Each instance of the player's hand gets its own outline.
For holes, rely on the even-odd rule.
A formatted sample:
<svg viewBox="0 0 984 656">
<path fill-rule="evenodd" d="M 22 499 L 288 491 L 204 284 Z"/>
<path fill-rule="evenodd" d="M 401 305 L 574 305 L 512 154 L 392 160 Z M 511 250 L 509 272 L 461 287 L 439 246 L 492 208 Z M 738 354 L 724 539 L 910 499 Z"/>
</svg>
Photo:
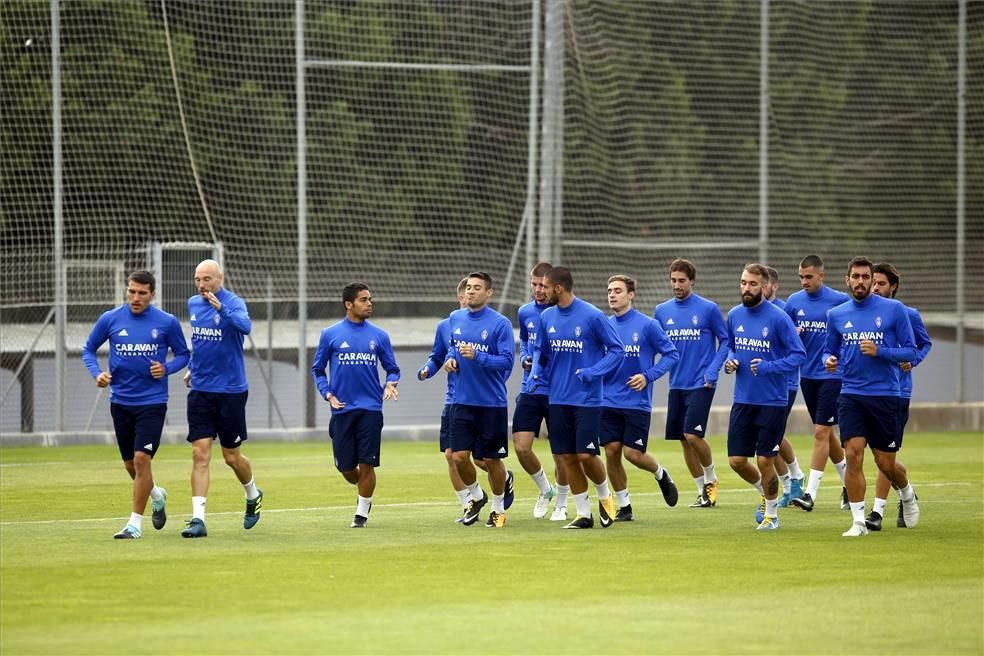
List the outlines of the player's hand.
<svg viewBox="0 0 984 656">
<path fill-rule="evenodd" d="M 331 407 L 336 410 L 345 407 L 346 404 L 340 401 L 329 392 L 325 396 L 326 401 L 328 401 Z"/>
<path fill-rule="evenodd" d="M 426 380 L 428 377 L 428 371 L 427 367 L 425 367 L 418 371 L 418 379 L 422 381 Z"/>
<path fill-rule="evenodd" d="M 190 388 L 191 386 L 191 373 L 190 371 L 186 371 L 183 376 L 183 382 L 185 383 L 186 387 Z"/>
<path fill-rule="evenodd" d="M 758 365 L 762 362 L 762 358 L 755 358 L 750 361 L 750 368 L 753 374 L 753 375 L 757 375 L 758 371 Z"/>
<path fill-rule="evenodd" d="M 458 347 L 458 351 L 461 356 L 467 359 L 471 360 L 475 359 L 476 355 L 476 351 L 475 347 L 469 344 L 460 344 Z"/>
<path fill-rule="evenodd" d="M 102 371 L 95 379 L 96 383 L 99 388 L 105 388 L 111 384 L 111 376 L 108 371 Z"/>
<path fill-rule="evenodd" d="M 392 382 L 388 382 L 385 386 L 383 395 L 383 399 L 388 401 L 393 400 L 394 401 L 398 399 L 398 392 L 397 388 L 396 383 Z"/>
<path fill-rule="evenodd" d="M 152 361 L 150 368 L 150 373 L 152 377 L 158 380 L 162 378 L 166 375 L 166 370 L 164 365 L 160 362 Z"/>
<path fill-rule="evenodd" d="M 712 382 L 708 380 L 707 374 L 705 374 L 704 377 L 704 382 L 705 380 L 704 387 L 706 389 L 712 389 L 714 386 Z"/>
<path fill-rule="evenodd" d="M 838 358 L 835 356 L 829 356 L 824 365 L 827 372 L 830 373 L 835 373 L 838 365 Z"/>
<path fill-rule="evenodd" d="M 873 357 L 876 357 L 878 352 L 878 345 L 870 340 L 862 340 L 860 343 L 860 349 L 863 354 Z"/>
<path fill-rule="evenodd" d="M 645 389 L 648 384 L 648 380 L 644 374 L 640 373 L 632 376 L 627 382 L 628 386 L 635 391 L 641 391 Z"/>
<path fill-rule="evenodd" d="M 901 362 L 900 364 L 899 362 L 900 369 L 904 372 L 909 372 L 912 370 L 913 366 L 911 362 Z"/>
<path fill-rule="evenodd" d="M 458 366 L 457 362 L 455 358 L 449 358 L 444 365 L 445 370 L 450 373 L 454 373 L 458 371 Z"/>
<path fill-rule="evenodd" d="M 532 357 L 528 356 L 522 360 L 522 368 L 526 371 L 531 371 L 532 367 Z"/>
<path fill-rule="evenodd" d="M 804 326 L 800 325 L 796 326 L 796 331 L 798 335 L 802 335 L 805 330 Z"/>
<path fill-rule="evenodd" d="M 724 369 L 726 374 L 733 374 L 739 367 L 739 361 L 736 359 L 730 359 L 725 361 Z"/>
<path fill-rule="evenodd" d="M 216 311 L 220 311 L 222 307 L 222 303 L 218 299 L 212 292 L 207 291 L 201 294 L 204 299 L 211 304 Z"/>
</svg>

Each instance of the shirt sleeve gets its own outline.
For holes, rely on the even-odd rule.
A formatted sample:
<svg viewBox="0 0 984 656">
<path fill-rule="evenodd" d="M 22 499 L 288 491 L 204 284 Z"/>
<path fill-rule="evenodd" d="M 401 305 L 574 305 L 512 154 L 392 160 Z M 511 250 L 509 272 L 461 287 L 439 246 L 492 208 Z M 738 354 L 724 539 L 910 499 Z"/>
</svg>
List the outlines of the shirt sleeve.
<svg viewBox="0 0 984 656">
<path fill-rule="evenodd" d="M 247 335 L 251 333 L 251 321 L 245 304 L 240 298 L 229 298 L 227 303 L 222 303 L 222 307 L 219 311 L 220 316 L 229 321 L 242 334 Z"/>
<path fill-rule="evenodd" d="M 110 314 L 107 312 L 100 316 L 89 335 L 82 350 L 82 361 L 93 378 L 97 378 L 102 371 L 99 366 L 97 356 L 98 349 L 106 342 L 109 337 L 109 318 Z"/>
<path fill-rule="evenodd" d="M 760 362 L 757 367 L 759 372 L 763 374 L 787 374 L 797 369 L 806 360 L 806 352 L 798 335 L 792 321 L 787 315 L 783 314 L 773 322 L 773 328 L 786 355 L 780 359 Z"/>
<path fill-rule="evenodd" d="M 386 383 L 398 383 L 400 379 L 400 369 L 397 363 L 389 334 L 380 330 L 379 360 L 387 374 Z"/>
<path fill-rule="evenodd" d="M 911 363 L 913 367 L 918 366 L 928 355 L 932 347 L 932 343 L 925 325 L 918 312 L 913 312 L 910 317 L 911 325 L 913 332 L 916 349 L 917 350 L 916 357 Z"/>
<path fill-rule="evenodd" d="M 448 351 L 449 344 L 448 340 L 441 329 L 441 323 L 439 323 L 435 332 L 434 342 L 432 346 L 432 350 L 425 364 L 421 369 L 426 371 L 428 379 L 438 372 L 445 361 Z"/>
<path fill-rule="evenodd" d="M 705 383 L 709 383 L 713 384 L 717 382 L 720 370 L 724 362 L 728 355 L 729 345 L 729 332 L 724 320 L 719 309 L 715 307 L 709 312 L 711 323 L 711 329 L 718 343 L 717 351 L 712 361 L 704 375 Z"/>
<path fill-rule="evenodd" d="M 898 342 L 898 347 L 882 346 L 878 348 L 877 357 L 883 358 L 896 362 L 911 362 L 916 358 L 917 354 L 913 332 L 906 309 L 899 303 L 895 308 L 895 330 Z"/>
<path fill-rule="evenodd" d="M 828 359 L 832 356 L 841 359 L 842 336 L 832 321 L 831 310 L 827 310 L 826 317 L 827 332 L 824 345 L 821 365 L 825 366 Z"/>
<path fill-rule="evenodd" d="M 586 382 L 598 377 L 604 376 L 619 367 L 624 357 L 624 346 L 613 325 L 601 312 L 593 315 L 594 329 L 600 342 L 606 349 L 606 354 L 594 366 L 583 369 L 579 375 Z"/>
<path fill-rule="evenodd" d="M 172 317 L 170 321 L 166 335 L 168 345 L 173 355 L 172 359 L 165 364 L 166 375 L 170 375 L 181 370 L 188 364 L 190 357 L 190 352 L 179 322 L 177 319 Z"/>
<path fill-rule="evenodd" d="M 328 376 L 326 372 L 332 353 L 330 338 L 326 328 L 321 334 L 312 367 L 312 374 L 317 388 L 322 399 L 331 391 Z"/>
<path fill-rule="evenodd" d="M 532 365 L 530 373 L 530 377 L 535 381 L 540 380 L 544 375 L 544 370 L 549 360 L 551 351 L 549 342 L 545 328 L 544 316 L 542 313 L 538 320 L 537 337 L 534 343 L 533 353 L 531 354 L 532 360 Z"/>
<path fill-rule="evenodd" d="M 489 369 L 510 371 L 513 367 L 515 356 L 515 347 L 511 324 L 504 318 L 496 324 L 496 355 L 476 350 L 474 359 L 482 366 Z"/>
<path fill-rule="evenodd" d="M 680 353 L 666 335 L 658 321 L 652 319 L 647 326 L 647 336 L 651 345 L 660 355 L 658 362 L 644 373 L 649 383 L 657 380 L 679 363 Z"/>
</svg>

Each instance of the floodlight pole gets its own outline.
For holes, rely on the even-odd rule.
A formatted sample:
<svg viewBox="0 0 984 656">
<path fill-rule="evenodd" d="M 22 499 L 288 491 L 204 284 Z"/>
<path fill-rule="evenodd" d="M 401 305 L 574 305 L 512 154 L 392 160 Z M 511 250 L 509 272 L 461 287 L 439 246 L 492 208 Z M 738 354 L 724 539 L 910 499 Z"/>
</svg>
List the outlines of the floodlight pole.
<svg viewBox="0 0 984 656">
<path fill-rule="evenodd" d="M 65 360 L 66 286 L 64 267 L 63 169 L 62 146 L 62 106 L 60 40 L 60 19 L 59 0 L 50 0 L 51 31 L 52 91 L 53 173 L 54 256 L 55 316 L 55 431 L 64 431 L 65 379 Z"/>
<path fill-rule="evenodd" d="M 958 42 L 957 99 L 958 116 L 957 127 L 957 190 L 956 207 L 957 217 L 956 252 L 956 302 L 957 320 L 956 337 L 958 353 L 957 360 L 956 400 L 960 403 L 965 401 L 964 375 L 965 371 L 965 314 L 966 310 L 965 285 L 966 250 L 965 201 L 965 163 L 966 105 L 965 101 L 966 87 L 966 24 L 967 4 L 966 0 L 960 0 L 959 7 Z"/>
<path fill-rule="evenodd" d="M 309 397 L 311 393 L 306 331 L 307 311 L 307 217 L 306 190 L 306 116 L 304 27 L 305 11 L 304 0 L 295 0 L 295 59 L 296 93 L 297 201 L 298 268 L 297 279 L 298 309 L 298 390 L 302 414 L 303 426 L 314 427 L 314 417 Z"/>
<path fill-rule="evenodd" d="M 760 114 L 759 139 L 759 262 L 767 265 L 769 256 L 768 248 L 769 209 L 768 194 L 768 154 L 769 142 L 768 123 L 769 101 L 769 0 L 761 0 L 760 33 Z"/>
</svg>

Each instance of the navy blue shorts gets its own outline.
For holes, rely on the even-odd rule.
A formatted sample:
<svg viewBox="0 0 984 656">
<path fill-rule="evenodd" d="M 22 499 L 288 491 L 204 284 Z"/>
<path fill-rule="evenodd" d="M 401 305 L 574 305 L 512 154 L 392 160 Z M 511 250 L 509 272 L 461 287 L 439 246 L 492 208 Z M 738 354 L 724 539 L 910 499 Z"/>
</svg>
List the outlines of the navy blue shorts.
<svg viewBox="0 0 984 656">
<path fill-rule="evenodd" d="M 684 440 L 684 433 L 695 435 L 701 438 L 705 437 L 711 406 L 715 392 L 715 388 L 699 388 L 690 390 L 671 389 L 669 392 L 665 433 L 665 440 Z"/>
<path fill-rule="evenodd" d="M 735 403 L 732 408 L 729 421 L 728 438 L 728 456 L 736 456 L 751 457 L 755 455 L 771 457 L 778 455 L 785 428 L 785 407 Z"/>
<path fill-rule="evenodd" d="M 344 413 L 333 412 L 329 425 L 329 432 L 332 442 L 335 467 L 342 472 L 352 471 L 360 464 L 366 464 L 375 467 L 380 466 L 381 433 L 383 425 L 383 416 L 381 411 L 365 410 L 352 410 Z"/>
<path fill-rule="evenodd" d="M 838 424 L 838 400 L 840 395 L 841 385 L 841 379 L 815 379 L 801 378 L 800 385 L 803 392 L 805 403 L 814 425 L 823 426 L 832 426 Z"/>
<path fill-rule="evenodd" d="M 840 433 L 842 443 L 851 438 L 858 437 L 865 438 L 869 446 L 880 451 L 889 452 L 897 452 L 901 447 L 902 442 L 901 419 L 901 399 L 896 396 L 887 397 L 865 396 L 850 394 L 841 394 L 839 402 Z"/>
<path fill-rule="evenodd" d="M 192 442 L 206 438 L 218 438 L 222 447 L 229 449 L 238 448 L 247 438 L 245 407 L 249 391 L 238 393 L 219 393 L 192 390 L 188 395 L 187 406 L 187 414 L 189 426 L 189 433 L 187 441 Z"/>
<path fill-rule="evenodd" d="M 452 408 L 454 407 L 450 404 L 446 404 L 442 411 L 439 438 L 439 446 L 442 453 L 451 448 L 451 436 L 450 432 L 451 426 L 451 419 L 453 415 Z"/>
<path fill-rule="evenodd" d="M 508 429 L 508 407 L 490 407 L 459 404 L 455 404 L 452 409 L 451 428 L 451 447 L 453 452 L 470 451 L 475 459 L 499 459 L 507 457 L 509 436 Z"/>
<path fill-rule="evenodd" d="M 556 455 L 585 453 L 599 455 L 599 439 L 601 407 L 591 407 L 551 404 L 549 408 L 550 413 L 549 420 L 550 432 L 549 437 L 552 453 Z"/>
<path fill-rule="evenodd" d="M 900 435 L 904 435 L 905 428 L 909 419 L 910 407 L 911 398 L 900 398 Z"/>
<path fill-rule="evenodd" d="M 647 449 L 649 432 L 651 420 L 651 413 L 646 411 L 603 407 L 601 411 L 599 435 L 600 443 L 604 445 L 614 442 L 620 442 L 626 446 L 645 453 Z"/>
<path fill-rule="evenodd" d="M 797 389 L 789 389 L 788 392 L 788 399 L 786 407 L 785 416 L 786 421 L 788 422 L 788 418 L 794 406 L 797 396 Z"/>
<path fill-rule="evenodd" d="M 167 404 L 142 405 L 136 406 L 111 403 L 110 409 L 118 445 L 121 456 L 124 461 L 132 461 L 136 451 L 141 451 L 153 457 L 159 447 L 167 409 Z"/>
<path fill-rule="evenodd" d="M 533 432 L 535 437 L 539 437 L 539 430 L 544 421 L 549 422 L 549 395 L 521 393 L 517 398 L 512 421 L 512 433 L 527 432 Z"/>
</svg>

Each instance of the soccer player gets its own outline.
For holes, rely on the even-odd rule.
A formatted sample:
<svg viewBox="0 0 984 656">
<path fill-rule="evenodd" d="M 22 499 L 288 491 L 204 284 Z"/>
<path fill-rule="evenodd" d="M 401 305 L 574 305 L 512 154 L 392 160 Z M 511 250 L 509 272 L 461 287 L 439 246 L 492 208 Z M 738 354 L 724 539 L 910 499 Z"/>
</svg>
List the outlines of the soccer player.
<svg viewBox="0 0 984 656">
<path fill-rule="evenodd" d="M 843 442 L 847 457 L 846 483 L 853 523 L 842 535 L 846 537 L 860 537 L 869 533 L 864 520 L 865 481 L 863 467 L 864 448 L 870 445 L 877 467 L 901 493 L 905 526 L 914 528 L 919 518 L 919 506 L 905 470 L 895 461 L 902 442 L 900 403 L 899 363 L 913 361 L 917 356 L 913 334 L 905 306 L 895 300 L 872 295 L 873 265 L 866 257 L 855 257 L 849 264 L 846 283 L 852 292 L 852 300 L 834 308 L 828 313 L 827 332 L 823 358 L 828 373 L 843 365 L 842 388 L 838 408 Z"/>
<path fill-rule="evenodd" d="M 600 310 L 573 295 L 573 276 L 566 267 L 554 267 L 545 274 L 547 302 L 553 305 L 540 315 L 531 373 L 535 384 L 543 375 L 549 375 L 549 438 L 553 454 L 560 456 L 574 498 L 577 517 L 563 527 L 567 529 L 591 529 L 594 525 L 587 488 L 587 478 L 594 482 L 599 502 L 600 523 L 603 528 L 611 526 L 614 520 L 615 510 L 604 465 L 599 456 L 600 407 L 602 402 L 602 384 L 604 376 L 618 367 L 623 358 L 624 347 L 613 327 Z"/>
<path fill-rule="evenodd" d="M 676 259 L 670 264 L 669 275 L 674 297 L 655 308 L 654 317 L 659 323 L 680 354 L 679 363 L 670 371 L 669 392 L 665 439 L 680 441 L 688 468 L 698 489 L 697 499 L 690 507 L 712 507 L 716 505 L 718 493 L 718 481 L 710 447 L 705 440 L 706 429 L 720 369 L 728 353 L 727 328 L 718 305 L 693 292 L 696 276 L 696 267 L 686 259 Z"/>
<path fill-rule="evenodd" d="M 926 358 L 932 347 L 932 342 L 919 313 L 915 308 L 905 306 L 913 332 L 916 350 L 916 358 L 911 362 L 900 362 L 901 413 L 900 430 L 903 434 L 909 415 L 909 408 L 912 392 L 912 369 Z M 895 298 L 899 287 L 900 277 L 894 266 L 889 263 L 878 263 L 873 266 L 873 293 L 885 298 Z M 885 475 L 879 471 L 876 483 L 876 491 L 872 511 L 865 518 L 866 527 L 870 530 L 880 531 L 891 483 Z M 896 525 L 900 528 L 906 528 L 903 506 L 900 498 Z M 897 466 L 906 472 L 905 466 L 896 459 Z"/>
<path fill-rule="evenodd" d="M 450 431 L 454 393 L 458 374 L 448 372 L 447 377 L 445 404 L 442 411 L 439 438 L 439 448 L 444 453 L 448 467 L 449 478 L 464 512 L 471 499 L 470 493 L 460 477 L 452 458 Z M 422 381 L 432 377 L 443 367 L 451 343 L 450 319 L 445 317 L 437 326 L 432 351 L 426 363 L 418 372 L 418 379 Z M 463 278 L 457 285 L 457 298 L 460 310 L 468 306 L 465 297 L 465 288 L 468 278 Z M 485 466 L 483 460 L 473 460 L 475 465 L 485 471 Z M 460 516 L 457 521 L 462 521 Z"/>
<path fill-rule="evenodd" d="M 603 382 L 603 396 L 599 434 L 601 444 L 605 446 L 607 471 L 618 505 L 615 521 L 633 521 L 633 515 L 626 472 L 622 462 L 623 457 L 638 468 L 653 474 L 668 506 L 676 506 L 678 499 L 678 491 L 670 475 L 647 450 L 652 410 L 652 389 L 650 385 L 670 370 L 679 361 L 679 353 L 667 337 L 657 321 L 641 313 L 633 307 L 637 282 L 627 275 L 614 275 L 609 278 L 607 292 L 609 306 L 614 313 L 609 319 L 626 348 L 620 366 L 607 374 Z"/>
<path fill-rule="evenodd" d="M 804 476 L 800 468 L 791 442 L 784 436 L 780 445 L 780 457 L 774 461 L 776 470 L 783 488 L 783 492 L 779 502 L 779 507 L 788 507 L 791 499 L 799 497 L 802 493 L 803 489 Z M 770 266 L 766 266 L 769 276 L 769 280 L 763 291 L 766 299 L 781 309 L 785 309 L 786 303 L 777 296 L 779 288 L 779 275 L 777 270 Z M 790 373 L 788 377 L 788 401 L 786 411 L 786 423 L 795 403 L 799 382 L 799 373 L 798 369 Z"/>
<path fill-rule="evenodd" d="M 545 518 L 550 500 L 556 497 L 555 507 L 550 521 L 567 521 L 567 499 L 569 488 L 559 456 L 554 455 L 556 486 L 551 485 L 532 446 L 534 439 L 539 437 L 540 427 L 549 416 L 549 376 L 543 375 L 534 387 L 530 374 L 532 366 L 532 354 L 537 337 L 536 329 L 541 314 L 548 306 L 543 276 L 553 267 L 549 263 L 541 262 L 535 265 L 530 274 L 530 283 L 533 300 L 518 309 L 518 322 L 520 329 L 520 356 L 523 369 L 523 379 L 513 416 L 512 424 L 514 449 L 522 467 L 532 478 L 538 489 L 538 494 L 533 511 L 534 519 Z"/>
<path fill-rule="evenodd" d="M 728 433 L 728 447 L 729 463 L 733 470 L 758 490 L 761 496 L 756 516 L 757 530 L 775 530 L 780 527 L 777 512 L 779 483 L 773 460 L 779 454 L 785 428 L 788 393 L 788 373 L 796 369 L 807 357 L 792 321 L 782 310 L 766 300 L 763 291 L 769 280 L 768 270 L 762 264 L 749 264 L 744 268 L 740 281 L 741 303 L 730 311 L 727 320 L 730 350 L 733 355 L 725 364 L 726 373 L 737 373 Z M 747 461 L 754 455 L 757 461 L 757 469 Z"/>
<path fill-rule="evenodd" d="M 233 471 L 244 488 L 246 501 L 244 528 L 249 530 L 259 521 L 263 494 L 255 483 L 250 462 L 241 452 L 240 447 L 247 439 L 245 408 L 248 392 L 243 349 L 244 337 L 251 332 L 251 321 L 245 303 L 236 295 L 223 287 L 224 274 L 216 261 L 208 259 L 201 262 L 195 269 L 195 285 L 199 293 L 189 299 L 188 308 L 192 333 L 192 357 L 184 381 L 190 388 L 187 404 L 189 430 L 188 441 L 192 444 L 193 464 L 191 478 L 193 517 L 181 534 L 185 538 L 203 538 L 207 536 L 205 517 L 206 498 L 210 480 L 209 467 L 213 442 L 217 438 L 220 442 L 224 461 Z"/>
<path fill-rule="evenodd" d="M 372 313 L 372 295 L 367 284 L 356 282 L 343 287 L 342 298 L 346 314 L 342 320 L 322 331 L 312 367 L 312 374 L 320 395 L 332 406 L 329 430 L 336 467 L 348 483 L 357 486 L 357 507 L 350 528 L 365 528 L 371 508 L 376 482 L 375 468 L 380 465 L 381 432 L 383 425 L 382 405 L 384 400 L 397 400 L 400 374 L 389 336 L 385 331 L 368 321 Z M 380 384 L 378 371 L 380 364 L 386 373 L 385 386 Z"/>
<path fill-rule="evenodd" d="M 471 499 L 462 516 L 462 524 L 474 524 L 489 499 L 478 483 L 476 470 L 471 461 L 472 455 L 484 461 L 492 494 L 492 509 L 485 525 L 489 528 L 502 528 L 506 520 L 505 509 L 506 493 L 513 483 L 502 462 L 508 454 L 508 404 L 506 386 L 515 358 L 515 345 L 511 322 L 487 305 L 493 294 L 493 281 L 488 273 L 477 271 L 468 275 L 465 290 L 467 307 L 450 313 L 451 347 L 444 367 L 449 373 L 458 372 L 451 423 L 451 440 L 452 456 L 459 475 L 471 495 Z"/>
<path fill-rule="evenodd" d="M 807 354 L 807 359 L 800 369 L 800 383 L 805 403 L 814 425 L 814 445 L 806 490 L 800 496 L 791 498 L 791 503 L 808 512 L 813 510 L 828 457 L 833 464 L 843 485 L 847 466 L 843 449 L 834 432 L 834 427 L 838 422 L 838 399 L 841 392 L 841 370 L 827 371 L 822 357 L 827 328 L 827 314 L 830 309 L 850 300 L 848 295 L 832 289 L 824 284 L 825 273 L 823 260 L 817 255 L 808 255 L 801 261 L 798 271 L 802 289 L 787 298 L 785 310 L 796 325 Z M 842 488 L 841 509 L 847 509 L 846 488 Z"/>
<path fill-rule="evenodd" d="M 151 305 L 155 295 L 156 280 L 148 271 L 135 271 L 127 279 L 127 303 L 104 313 L 95 324 L 82 350 L 82 360 L 99 388 L 110 387 L 110 408 L 119 450 L 126 470 L 133 481 L 131 516 L 125 527 L 113 536 L 118 539 L 134 539 L 142 537 L 142 518 L 149 496 L 152 500 L 152 524 L 159 531 L 166 523 L 166 490 L 155 485 L 151 463 L 159 447 L 168 401 L 167 377 L 185 367 L 189 359 L 189 351 L 178 321 L 175 317 Z M 97 358 L 97 350 L 108 340 L 110 344 L 107 370 L 101 370 Z M 166 361 L 168 348 L 173 354 L 172 360 Z"/>
</svg>

